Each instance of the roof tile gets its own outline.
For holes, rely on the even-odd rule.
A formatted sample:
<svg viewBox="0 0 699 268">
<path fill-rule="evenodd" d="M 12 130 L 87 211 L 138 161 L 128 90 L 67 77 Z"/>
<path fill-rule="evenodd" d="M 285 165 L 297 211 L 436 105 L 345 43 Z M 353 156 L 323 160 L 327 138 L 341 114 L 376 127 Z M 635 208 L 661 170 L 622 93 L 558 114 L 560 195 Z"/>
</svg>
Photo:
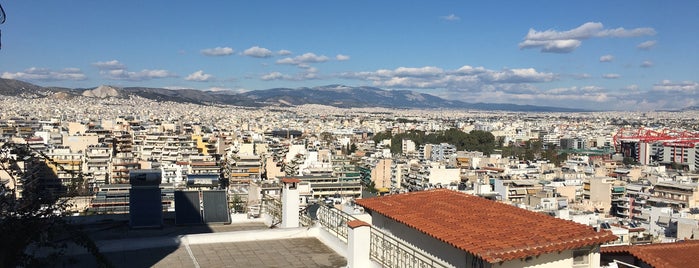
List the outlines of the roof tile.
<svg viewBox="0 0 699 268">
<path fill-rule="evenodd" d="M 600 251 L 602 254 L 609 253 L 628 253 L 648 264 L 654 267 L 695 267 L 699 266 L 699 261 L 696 256 L 699 256 L 699 241 L 692 240 L 694 241 L 686 241 L 671 243 L 664 243 L 643 245 L 603 247 Z"/>
</svg>

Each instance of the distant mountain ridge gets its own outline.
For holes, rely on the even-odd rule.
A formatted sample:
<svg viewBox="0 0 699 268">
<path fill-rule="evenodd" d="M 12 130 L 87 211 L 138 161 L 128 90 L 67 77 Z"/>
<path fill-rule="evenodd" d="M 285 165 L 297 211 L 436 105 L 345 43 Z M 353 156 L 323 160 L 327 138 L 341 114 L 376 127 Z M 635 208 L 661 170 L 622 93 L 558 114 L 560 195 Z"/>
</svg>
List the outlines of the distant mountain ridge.
<svg viewBox="0 0 699 268">
<path fill-rule="evenodd" d="M 411 108 L 434 109 L 440 108 L 453 109 L 492 110 L 527 112 L 579 112 L 587 110 L 579 109 L 526 105 L 487 103 L 470 103 L 452 100 L 447 100 L 433 95 L 407 90 L 384 90 L 377 87 L 333 85 L 315 87 L 287 88 L 277 88 L 262 90 L 257 90 L 241 93 L 187 89 L 173 89 L 138 87 L 131 87 L 121 88 L 103 85 L 95 88 L 77 89 L 54 87 L 43 87 L 18 80 L 0 79 L 0 95 L 33 98 L 49 98 L 59 96 L 64 99 L 79 96 L 97 98 L 127 98 L 131 96 L 138 96 L 157 101 L 168 101 L 184 103 L 205 104 L 222 104 L 251 107 L 270 106 L 295 106 L 307 104 L 318 104 L 346 108 L 358 107 Z"/>
</svg>

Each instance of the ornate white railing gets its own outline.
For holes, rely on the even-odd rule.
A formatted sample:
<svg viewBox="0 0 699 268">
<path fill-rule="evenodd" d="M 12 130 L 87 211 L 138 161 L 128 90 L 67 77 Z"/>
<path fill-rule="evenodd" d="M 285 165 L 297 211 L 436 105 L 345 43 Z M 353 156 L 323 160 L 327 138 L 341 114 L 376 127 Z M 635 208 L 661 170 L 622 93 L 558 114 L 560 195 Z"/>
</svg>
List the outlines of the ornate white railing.
<svg viewBox="0 0 699 268">
<path fill-rule="evenodd" d="M 267 195 L 262 196 L 262 209 L 261 213 L 265 213 L 271 216 L 272 220 L 272 227 L 280 223 L 281 223 L 282 215 L 282 205 L 281 201 L 277 198 Z"/>
<path fill-rule="evenodd" d="M 441 267 L 453 267 L 453 266 L 428 254 L 422 250 L 404 242 L 392 235 L 372 226 L 370 233 L 370 258 L 380 264 L 386 267 L 403 267 L 407 268 L 416 267 L 424 268 Z M 318 221 L 327 231 L 346 243 L 348 239 L 348 229 L 347 222 L 356 219 L 352 216 L 335 208 L 325 206 L 321 206 L 317 212 Z"/>
<path fill-rule="evenodd" d="M 321 225 L 327 229 L 330 233 L 336 236 L 341 240 L 346 243 L 348 238 L 348 229 L 347 222 L 355 219 L 355 218 L 346 213 L 334 208 L 326 206 L 320 206 L 317 213 L 318 221 Z"/>
<path fill-rule="evenodd" d="M 308 227 L 313 225 L 313 221 L 311 217 L 306 213 L 306 210 L 301 210 L 299 213 L 299 221 L 300 225 L 304 227 Z"/>
<path fill-rule="evenodd" d="M 397 267 L 401 268 L 418 267 L 422 268 L 443 267 L 454 267 L 438 259 L 415 247 L 404 242 L 392 235 L 372 227 L 370 238 L 370 255 L 371 259 L 387 267 Z"/>
</svg>

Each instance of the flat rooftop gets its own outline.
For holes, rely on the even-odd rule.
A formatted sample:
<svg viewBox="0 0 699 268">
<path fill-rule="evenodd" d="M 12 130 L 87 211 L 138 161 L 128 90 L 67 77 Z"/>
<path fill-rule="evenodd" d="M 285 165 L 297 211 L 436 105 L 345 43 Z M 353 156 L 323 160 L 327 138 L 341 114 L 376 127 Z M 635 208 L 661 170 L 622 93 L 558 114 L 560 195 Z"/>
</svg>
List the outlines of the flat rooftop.
<svg viewBox="0 0 699 268">
<path fill-rule="evenodd" d="M 182 267 L 345 267 L 347 263 L 346 259 L 312 235 L 308 235 L 306 228 L 270 229 L 260 220 L 244 220 L 230 224 L 211 224 L 178 226 L 171 220 L 165 220 L 163 228 L 145 229 L 130 229 L 126 220 L 101 220 L 81 225 L 97 245 L 108 260 L 116 267 L 165 267 L 169 268 Z M 70 267 L 98 267 L 96 260 L 81 247 L 69 246 L 61 260 L 55 264 L 59 266 L 66 265 Z"/>
<path fill-rule="evenodd" d="M 239 242 L 200 244 L 185 246 L 178 246 L 160 247 L 114 252 L 106 252 L 105 254 L 115 267 L 162 267 L 166 268 L 183 267 L 314 267 L 345 267 L 347 263 L 344 257 L 339 255 L 315 238 L 292 238 L 286 239 Z M 94 257 L 86 254 L 67 256 L 72 261 L 71 266 L 76 267 L 97 267 Z"/>
</svg>

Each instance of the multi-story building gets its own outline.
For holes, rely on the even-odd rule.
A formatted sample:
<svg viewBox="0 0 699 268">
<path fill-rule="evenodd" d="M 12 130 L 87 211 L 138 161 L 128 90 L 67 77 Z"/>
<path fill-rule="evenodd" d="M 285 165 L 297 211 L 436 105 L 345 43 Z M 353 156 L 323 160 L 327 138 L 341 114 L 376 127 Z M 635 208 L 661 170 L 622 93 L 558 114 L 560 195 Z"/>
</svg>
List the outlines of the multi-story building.
<svg viewBox="0 0 699 268">
<path fill-rule="evenodd" d="M 53 171 L 63 186 L 73 186 L 82 187 L 88 178 L 82 177 L 83 154 L 79 153 L 72 153 L 68 147 L 57 147 L 49 150 L 49 152 L 45 155 L 49 158 L 47 164 Z"/>
<path fill-rule="evenodd" d="M 112 154 L 112 148 L 105 144 L 95 144 L 87 147 L 85 153 L 85 172 L 91 179 L 92 186 L 100 186 L 109 183 L 109 178 Z"/>
<path fill-rule="evenodd" d="M 392 169 L 393 159 L 380 159 L 374 168 L 371 169 L 371 181 L 374 182 L 374 187 L 380 191 L 388 191 L 391 187 Z"/>
<path fill-rule="evenodd" d="M 133 151 L 133 135 L 127 131 L 119 131 L 114 133 L 112 140 L 112 166 L 110 174 L 110 184 L 119 183 L 127 183 L 129 179 L 129 174 L 131 170 L 140 169 L 141 164 L 138 161 Z"/>
<path fill-rule="evenodd" d="M 646 201 L 649 205 L 658 207 L 669 206 L 676 210 L 680 210 L 686 208 L 696 208 L 699 203 L 699 183 L 664 182 L 660 182 L 654 185 L 652 196 Z"/>
<path fill-rule="evenodd" d="M 666 142 L 662 143 L 662 149 L 657 153 L 660 155 L 659 162 L 662 164 L 670 165 L 674 164 L 679 165 L 691 171 L 698 170 L 699 168 L 699 141 L 695 142 L 683 141 L 673 141 L 671 142 Z"/>
</svg>

